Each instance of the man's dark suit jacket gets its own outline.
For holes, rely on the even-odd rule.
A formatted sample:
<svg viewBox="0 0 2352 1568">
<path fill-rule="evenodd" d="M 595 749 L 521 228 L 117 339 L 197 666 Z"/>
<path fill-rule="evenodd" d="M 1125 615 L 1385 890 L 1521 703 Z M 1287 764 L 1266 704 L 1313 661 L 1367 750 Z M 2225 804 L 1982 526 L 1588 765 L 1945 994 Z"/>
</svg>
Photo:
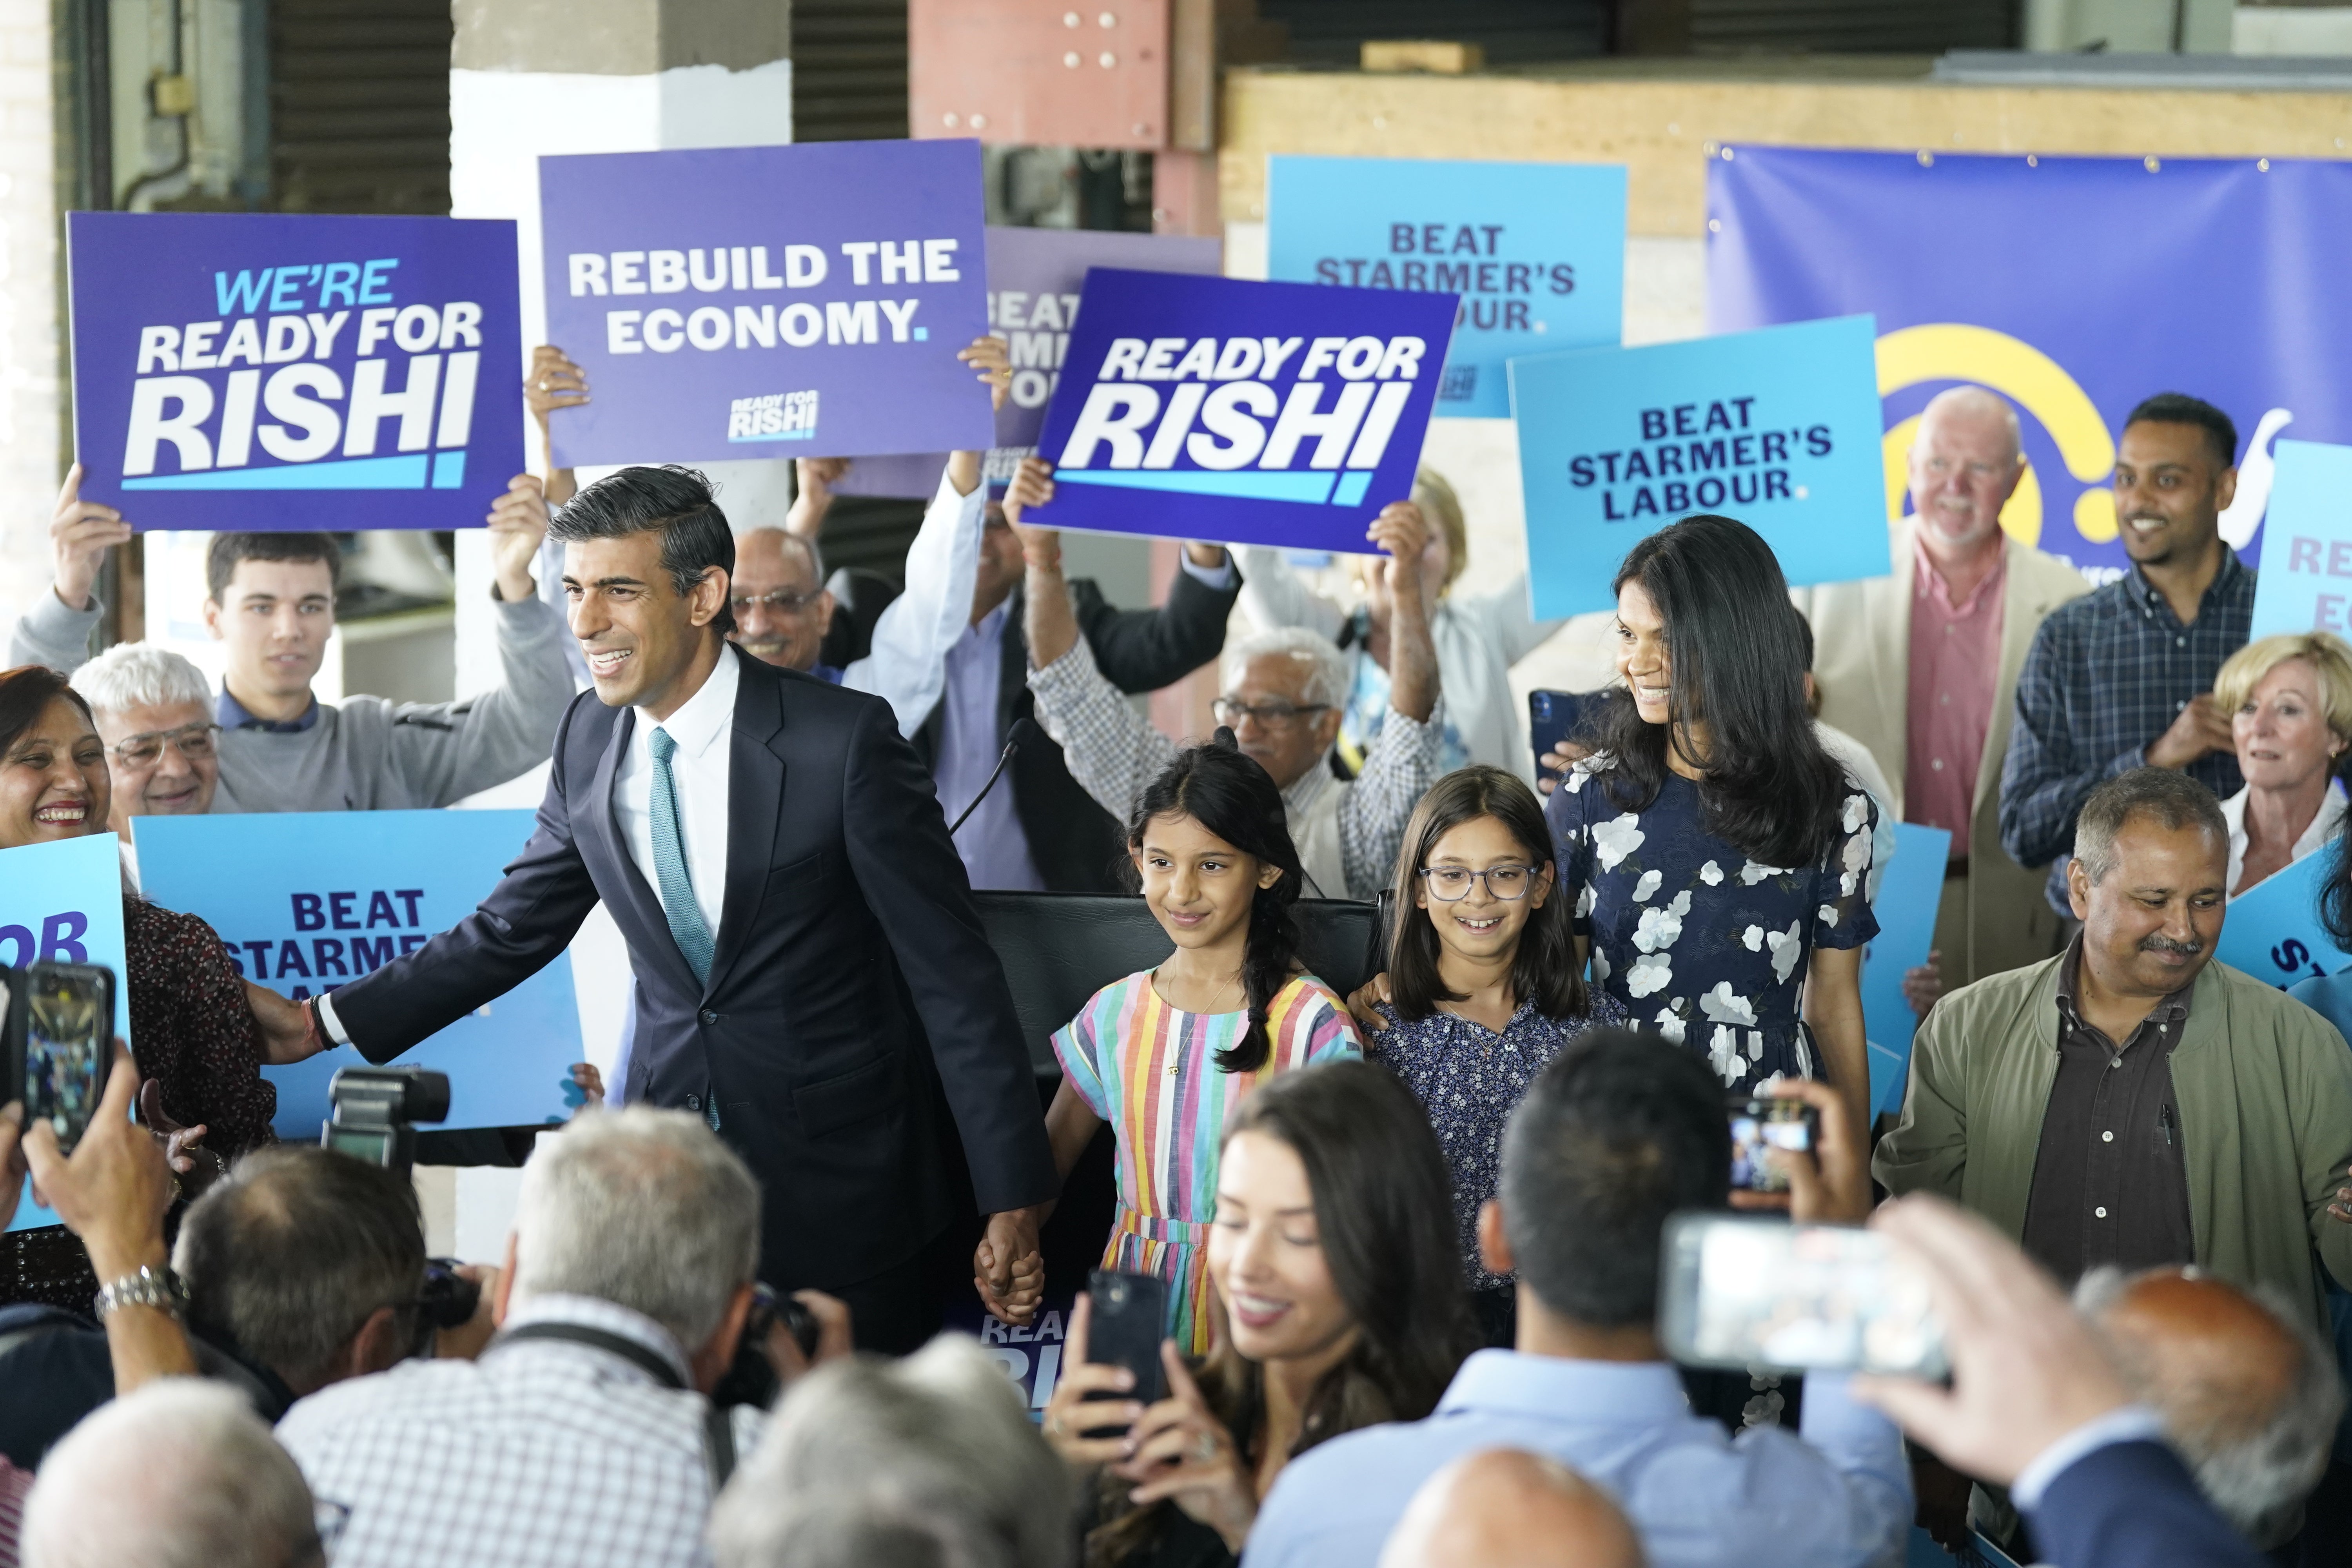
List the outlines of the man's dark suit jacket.
<svg viewBox="0 0 2352 1568">
<path fill-rule="evenodd" d="M 2117 1443 L 2093 1451 L 2064 1469 L 2051 1483 L 2029 1521 L 2037 1559 L 2070 1568 L 2261 1568 L 2267 1560 L 2202 1497 L 2191 1474 L 2169 1447 L 2157 1442 Z"/>
<path fill-rule="evenodd" d="M 1070 585 L 1078 625 L 1104 677 L 1125 693 L 1149 692 L 1175 682 L 1218 658 L 1240 586 L 1237 568 L 1231 589 L 1212 589 L 1180 569 L 1164 605 L 1157 609 L 1120 610 L 1108 604 L 1093 580 L 1076 579 Z M 1125 858 L 1125 825 L 1104 809 L 1070 776 L 1060 745 L 1040 730 L 1018 750 L 1000 787 L 1010 786 L 1034 862 L 1050 891 L 1127 891 L 1115 868 Z M 1028 688 L 1024 594 L 1017 587 L 1008 603 L 997 704 L 999 748 L 1015 721 L 1034 713 L 1034 699 Z M 916 743 L 926 763 L 935 764 L 943 721 L 936 709 L 917 734 Z"/>
<path fill-rule="evenodd" d="M 513 986 L 560 954 L 594 903 L 604 901 L 627 942 L 637 983 L 636 1028 L 626 1100 L 700 1111 L 717 1096 L 723 1136 L 760 1176 L 764 1193 L 761 1278 L 782 1288 L 846 1286 L 910 1258 L 949 1222 L 957 1189 L 942 1108 L 952 1112 L 980 1210 L 989 1214 L 1045 1202 L 1058 1188 L 1027 1053 L 1001 966 L 981 927 L 929 776 L 882 700 L 744 657 L 728 647 L 740 672 L 730 743 L 728 879 L 709 984 L 698 984 L 670 934 L 657 895 L 632 859 L 612 799 L 635 714 L 583 693 L 566 712 L 535 835 L 476 912 L 419 950 L 335 991 L 336 1017 L 364 1057 L 383 1063 Z"/>
</svg>

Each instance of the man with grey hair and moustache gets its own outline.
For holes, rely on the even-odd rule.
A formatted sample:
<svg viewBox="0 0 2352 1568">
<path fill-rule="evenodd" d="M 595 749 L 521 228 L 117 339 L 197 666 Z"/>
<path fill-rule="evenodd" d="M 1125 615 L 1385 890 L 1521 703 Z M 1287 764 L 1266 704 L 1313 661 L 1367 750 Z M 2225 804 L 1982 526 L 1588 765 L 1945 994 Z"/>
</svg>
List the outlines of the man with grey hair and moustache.
<svg viewBox="0 0 2352 1568">
<path fill-rule="evenodd" d="M 2130 1270 L 2189 1263 L 2238 1286 L 2271 1288 L 2323 1334 L 2329 1320 L 2314 1252 L 2336 1279 L 2352 1279 L 2352 1228 L 2327 1212 L 2352 1163 L 2352 1052 L 2332 1025 L 2273 987 L 2212 959 L 2222 925 L 2229 835 L 2217 801 L 2205 786 L 2178 771 L 2145 766 L 2106 782 L 2084 805 L 2066 875 L 2080 932 L 2061 956 L 1967 986 L 1943 998 L 1918 1028 L 1900 1121 L 1878 1144 L 1873 1172 L 1895 1194 L 1932 1191 L 1980 1213 L 2064 1282 L 2109 1264 Z"/>
<path fill-rule="evenodd" d="M 1941 991 L 2048 957 L 2057 945 L 2058 920 L 2042 896 L 2042 875 L 2008 857 L 1999 833 L 2000 785 L 2021 668 L 2042 621 L 2056 607 L 2090 591 L 2071 565 L 2005 532 L 2000 519 L 2027 475 L 2016 411 L 2002 397 L 1976 385 L 1943 390 L 1919 414 L 1907 458 L 1912 514 L 1895 527 L 1890 576 L 1799 589 L 1791 596 L 1814 630 L 1822 721 L 1863 742 L 1895 789 L 1900 819 L 1948 830 L 1952 837 L 1928 963 L 1906 976 L 1906 993 L 1922 1013 Z"/>
<path fill-rule="evenodd" d="M 235 799 L 221 787 L 218 744 L 221 727 L 214 718 L 212 694 L 202 672 L 184 656 L 150 643 L 117 644 L 73 672 L 71 685 L 89 703 L 108 758 L 112 804 L 108 827 L 123 837 L 128 855 L 133 833 L 131 819 L 146 815 L 196 815 L 239 810 Z"/>
<path fill-rule="evenodd" d="M 491 1307 L 499 1332 L 476 1360 L 414 1361 L 299 1402 L 278 1429 L 318 1496 L 349 1510 L 335 1558 L 339 1568 L 558 1563 L 575 1568 L 653 1568 L 704 1563 L 703 1531 L 712 1496 L 760 1434 L 760 1411 L 713 1406 L 709 1397 L 733 1361 L 752 1305 L 762 1200 L 753 1174 L 698 1115 L 636 1107 L 583 1116 L 540 1142 L 526 1168 Z"/>
</svg>

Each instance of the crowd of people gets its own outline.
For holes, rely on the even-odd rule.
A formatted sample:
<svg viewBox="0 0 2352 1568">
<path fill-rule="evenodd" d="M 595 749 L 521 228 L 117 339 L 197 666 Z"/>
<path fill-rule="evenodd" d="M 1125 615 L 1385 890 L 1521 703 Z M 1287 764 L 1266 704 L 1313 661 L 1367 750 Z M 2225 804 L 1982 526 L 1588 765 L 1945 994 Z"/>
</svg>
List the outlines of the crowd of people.
<svg viewBox="0 0 2352 1568">
<path fill-rule="evenodd" d="M 2352 1345 L 2352 982 L 2322 974 L 2289 994 L 2214 960 L 2228 900 L 2322 853 L 2327 928 L 2352 949 L 2352 853 L 2338 763 L 2352 743 L 2352 649 L 2323 631 L 2249 642 L 2253 577 L 2220 537 L 2238 437 L 2220 409 L 2169 393 L 2143 402 L 2121 430 L 2114 502 L 2130 569 L 2100 588 L 2000 526 L 2024 467 L 2008 404 L 1962 386 L 1921 416 L 1891 577 L 1791 592 L 1765 541 L 1731 517 L 1689 516 L 1634 542 L 1614 577 L 1617 683 L 1538 758 L 1507 672 L 1548 635 L 1520 591 L 1457 601 L 1469 534 L 1440 475 L 1379 511 L 1352 579 L 1317 584 L 1273 552 L 1189 543 L 1161 605 L 1123 609 L 1064 574 L 1050 464 L 1029 458 L 992 500 L 976 451 L 950 457 L 895 593 L 825 575 L 821 538 L 836 460 L 807 460 L 788 517 L 730 517 L 702 474 L 677 466 L 517 477 L 488 515 L 504 684 L 454 706 L 316 699 L 341 554 L 327 534 L 217 535 L 205 616 L 228 660 L 217 692 L 184 658 L 138 642 L 89 656 L 100 559 L 129 525 L 64 488 L 54 587 L 19 618 L 0 689 L 0 849 L 110 830 L 123 835 L 128 1051 L 79 1144 L 0 1111 L 0 1208 L 28 1181 L 62 1223 L 10 1234 L 0 1316 L 0 1565 L 109 1563 L 1154 1565 L 1901 1563 L 1919 1526 L 2064 1567 L 2337 1563 L 2352 1540 L 2344 1372 Z M 383 1064 L 555 961 L 601 901 L 629 947 L 634 1016 L 609 1100 L 535 1140 L 501 1258 L 433 1261 L 406 1173 L 273 1137 L 269 1066 L 346 1046 Z M 551 763 L 534 835 L 477 912 L 413 952 L 300 1004 L 243 978 L 211 927 L 139 893 L 141 816 L 441 805 Z M 1949 1380 L 1677 1366 L 1662 1323 L 1676 1216 L 1760 1207 L 1800 1226 L 1869 1227 L 1934 1306 Z M 1141 895 L 1166 956 L 1136 973 L 1091 974 L 1043 1083 L 973 890 Z M 1949 831 L 1932 953 L 1903 984 L 1920 1021 L 1898 1112 L 1874 1116 L 1860 981 L 1895 820 Z M 1098 1294 L 1049 1290 L 1045 1228 L 1106 1142 L 1116 1201 L 1083 1260 L 1153 1288 L 1158 1363 L 1106 1355 Z M 1791 1100 L 1819 1135 L 1767 1161 L 1784 1191 L 1735 1190 L 1728 1100 Z M 1351 994 L 1309 965 L 1307 900 L 1374 905 L 1379 961 Z M 1008 1332 L 1062 1343 L 1025 1405 L 993 1357 L 940 1327 L 967 1291 Z M 1215 663 L 1214 734 L 1171 740 L 1132 699 Z M 525 393 L 543 427 L 588 393 L 580 367 L 542 348 Z M 961 355 L 1001 401 L 1003 345 L 982 338 Z"/>
</svg>

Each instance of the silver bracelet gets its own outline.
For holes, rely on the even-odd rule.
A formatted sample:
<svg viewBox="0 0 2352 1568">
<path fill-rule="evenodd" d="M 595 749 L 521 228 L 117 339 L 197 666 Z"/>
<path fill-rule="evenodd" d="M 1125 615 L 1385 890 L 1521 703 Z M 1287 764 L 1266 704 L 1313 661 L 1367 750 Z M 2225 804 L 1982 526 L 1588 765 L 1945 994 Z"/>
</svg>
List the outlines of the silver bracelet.
<svg viewBox="0 0 2352 1568">
<path fill-rule="evenodd" d="M 180 1277 L 168 1267 L 158 1268 L 145 1266 L 101 1288 L 94 1298 L 94 1313 L 102 1321 L 115 1309 L 127 1306 L 153 1308 L 167 1312 L 176 1319 L 184 1319 L 188 1302 L 188 1290 Z"/>
</svg>

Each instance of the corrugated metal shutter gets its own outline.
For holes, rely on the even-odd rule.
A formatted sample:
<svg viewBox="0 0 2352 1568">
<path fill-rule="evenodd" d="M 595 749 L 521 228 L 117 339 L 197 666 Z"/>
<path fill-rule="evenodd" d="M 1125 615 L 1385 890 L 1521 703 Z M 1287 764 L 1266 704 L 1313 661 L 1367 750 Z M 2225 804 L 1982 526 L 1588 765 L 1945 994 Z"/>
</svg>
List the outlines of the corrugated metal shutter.
<svg viewBox="0 0 2352 1568">
<path fill-rule="evenodd" d="M 1695 53 L 1755 49 L 1847 53 L 1935 54 L 1951 48 L 2011 47 L 2016 40 L 2018 7 L 2014 0 L 1690 0 L 1690 44 Z"/>
<path fill-rule="evenodd" d="M 449 78 L 453 26 L 449 0 L 268 0 L 272 206 L 281 211 L 442 215 L 449 212 Z"/>
<path fill-rule="evenodd" d="M 1490 64 L 1500 65 L 1591 57 L 1606 52 L 1609 5 L 1601 0 L 1450 0 L 1441 6 L 1425 0 L 1257 0 L 1259 16 L 1288 25 L 1291 62 L 1355 66 L 1361 43 L 1368 39 L 1439 38 L 1481 45 Z"/>
<path fill-rule="evenodd" d="M 791 21 L 793 93 L 793 136 L 798 142 L 902 138 L 908 134 L 908 10 L 906 0 L 793 0 Z"/>
</svg>

